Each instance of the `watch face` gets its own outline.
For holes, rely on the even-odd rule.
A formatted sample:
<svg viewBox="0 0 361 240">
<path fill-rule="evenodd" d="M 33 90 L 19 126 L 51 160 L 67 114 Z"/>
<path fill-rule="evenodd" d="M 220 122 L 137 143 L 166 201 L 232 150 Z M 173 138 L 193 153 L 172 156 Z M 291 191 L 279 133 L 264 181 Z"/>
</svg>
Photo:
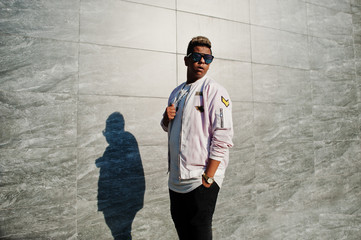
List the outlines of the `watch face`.
<svg viewBox="0 0 361 240">
<path fill-rule="evenodd" d="M 208 178 L 207 182 L 210 184 L 212 184 L 213 183 L 213 179 L 212 178 Z"/>
</svg>

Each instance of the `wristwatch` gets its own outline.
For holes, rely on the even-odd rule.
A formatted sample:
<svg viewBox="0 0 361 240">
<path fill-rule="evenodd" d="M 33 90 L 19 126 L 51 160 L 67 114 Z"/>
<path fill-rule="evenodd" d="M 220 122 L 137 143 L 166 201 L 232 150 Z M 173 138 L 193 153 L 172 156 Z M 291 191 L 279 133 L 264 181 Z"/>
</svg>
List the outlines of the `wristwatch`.
<svg viewBox="0 0 361 240">
<path fill-rule="evenodd" d="M 203 173 L 202 177 L 203 177 L 206 182 L 206 183 L 211 184 L 214 182 L 214 178 L 207 176 L 206 173 Z"/>
</svg>

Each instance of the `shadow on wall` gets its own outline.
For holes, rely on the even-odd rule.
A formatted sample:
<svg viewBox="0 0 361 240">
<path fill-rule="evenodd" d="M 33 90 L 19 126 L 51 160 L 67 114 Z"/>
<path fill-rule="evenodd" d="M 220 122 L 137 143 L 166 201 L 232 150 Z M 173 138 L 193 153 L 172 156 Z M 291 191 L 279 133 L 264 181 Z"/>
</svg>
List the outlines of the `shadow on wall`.
<svg viewBox="0 0 361 240">
<path fill-rule="evenodd" d="M 113 112 L 106 121 L 106 128 L 103 133 L 109 145 L 106 149 L 102 157 L 96 160 L 95 164 L 100 170 L 98 185 L 98 210 L 103 212 L 106 223 L 110 229 L 115 240 L 127 240 L 131 239 L 131 227 L 136 214 L 143 207 L 145 188 L 145 183 L 144 172 L 137 142 L 134 136 L 130 133 L 124 130 L 124 120 L 123 115 L 118 112 Z"/>
</svg>

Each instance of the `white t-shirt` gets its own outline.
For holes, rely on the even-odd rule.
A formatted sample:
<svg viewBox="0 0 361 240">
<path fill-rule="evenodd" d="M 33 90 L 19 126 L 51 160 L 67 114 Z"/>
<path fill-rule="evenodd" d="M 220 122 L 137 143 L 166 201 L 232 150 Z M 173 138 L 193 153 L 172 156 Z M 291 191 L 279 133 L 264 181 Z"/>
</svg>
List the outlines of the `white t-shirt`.
<svg viewBox="0 0 361 240">
<path fill-rule="evenodd" d="M 180 133 L 182 125 L 182 117 L 184 105 L 190 90 L 193 84 L 186 84 L 179 93 L 175 102 L 175 106 L 177 111 L 175 117 L 172 121 L 172 125 L 170 131 L 169 145 L 170 149 L 170 170 L 168 184 L 169 188 L 173 191 L 181 193 L 186 193 L 191 191 L 199 187 L 202 183 L 202 177 L 187 179 L 180 179 L 179 174 L 179 159 L 178 159 L 180 148 Z"/>
</svg>

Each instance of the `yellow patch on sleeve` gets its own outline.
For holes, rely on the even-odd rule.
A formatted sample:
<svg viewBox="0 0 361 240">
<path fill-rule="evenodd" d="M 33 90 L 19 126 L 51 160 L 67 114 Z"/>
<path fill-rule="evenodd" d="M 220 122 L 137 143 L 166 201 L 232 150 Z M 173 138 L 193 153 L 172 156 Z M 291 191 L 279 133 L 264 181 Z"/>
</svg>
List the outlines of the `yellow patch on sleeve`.
<svg viewBox="0 0 361 240">
<path fill-rule="evenodd" d="M 230 103 L 228 98 L 228 100 L 227 100 L 222 96 L 221 95 L 221 100 L 223 104 L 227 107 L 228 107 Z"/>
</svg>

